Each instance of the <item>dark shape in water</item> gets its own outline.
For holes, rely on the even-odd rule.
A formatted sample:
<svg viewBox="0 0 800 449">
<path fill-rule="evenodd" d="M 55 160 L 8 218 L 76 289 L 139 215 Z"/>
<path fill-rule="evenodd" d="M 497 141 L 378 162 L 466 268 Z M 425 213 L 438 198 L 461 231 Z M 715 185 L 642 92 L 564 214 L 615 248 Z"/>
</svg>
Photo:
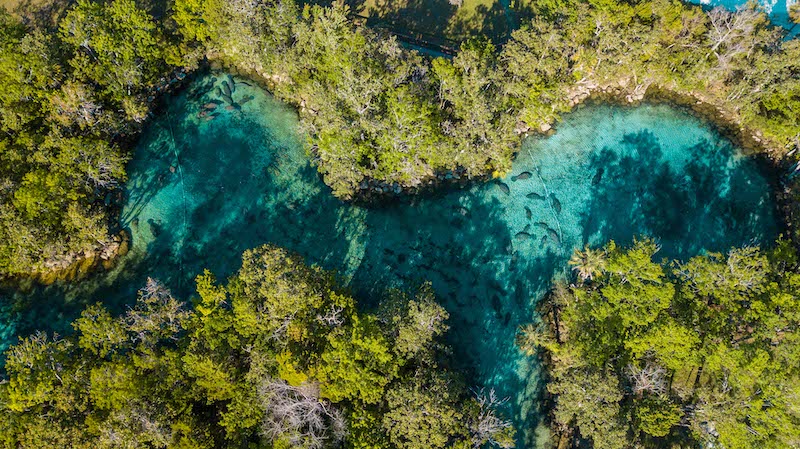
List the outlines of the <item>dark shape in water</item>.
<svg viewBox="0 0 800 449">
<path fill-rule="evenodd" d="M 532 175 L 530 171 L 524 171 L 518 175 L 514 176 L 511 177 L 512 181 L 523 180 L 529 179 Z"/>
<path fill-rule="evenodd" d="M 232 92 L 230 87 L 227 82 L 223 80 L 222 83 L 222 89 L 226 96 L 231 96 Z"/>
<path fill-rule="evenodd" d="M 557 198 L 554 193 L 551 193 L 550 196 L 551 203 L 556 212 L 556 213 L 560 213 L 562 209 L 562 206 L 560 202 Z"/>
<path fill-rule="evenodd" d="M 531 220 L 532 216 L 532 212 L 530 208 L 526 206 L 524 207 L 525 211 L 526 217 L 528 220 Z"/>
<path fill-rule="evenodd" d="M 504 194 L 509 195 L 510 193 L 510 189 L 508 185 L 500 181 L 497 181 L 496 184 L 498 187 Z"/>
<path fill-rule="evenodd" d="M 548 237 L 547 235 L 543 235 L 540 241 L 540 248 L 542 248 L 546 245 Z"/>
<path fill-rule="evenodd" d="M 535 225 L 545 230 L 551 229 L 547 223 L 543 222 L 536 222 Z"/>
<path fill-rule="evenodd" d="M 228 79 L 230 84 L 231 92 L 235 92 L 236 88 L 235 87 L 236 83 L 233 78 L 232 75 L 228 74 Z"/>
<path fill-rule="evenodd" d="M 558 233 L 554 230 L 552 228 L 548 228 L 547 232 L 549 237 L 553 240 L 553 242 L 560 246 L 561 244 L 561 240 Z"/>
<path fill-rule="evenodd" d="M 159 236 L 161 232 L 161 229 L 158 223 L 151 219 L 149 219 L 148 222 L 149 227 L 151 234 L 155 237 Z"/>
<path fill-rule="evenodd" d="M 229 95 L 223 94 L 222 97 L 225 101 L 226 102 L 230 104 L 233 104 L 234 102 L 231 96 Z"/>
<path fill-rule="evenodd" d="M 254 96 L 251 95 L 251 96 L 244 97 L 239 103 L 241 105 L 242 105 L 254 99 Z"/>
<path fill-rule="evenodd" d="M 530 193 L 525 196 L 530 199 L 540 200 L 544 200 L 546 199 L 544 196 L 534 192 Z"/>
<path fill-rule="evenodd" d="M 592 180 L 592 184 L 593 186 L 598 184 L 602 179 L 602 177 L 604 173 L 604 167 L 600 167 L 597 171 Z"/>
<path fill-rule="evenodd" d="M 515 236 L 515 239 L 521 241 L 528 240 L 531 236 L 531 234 L 527 232 L 523 231 L 522 232 L 518 232 Z"/>
</svg>

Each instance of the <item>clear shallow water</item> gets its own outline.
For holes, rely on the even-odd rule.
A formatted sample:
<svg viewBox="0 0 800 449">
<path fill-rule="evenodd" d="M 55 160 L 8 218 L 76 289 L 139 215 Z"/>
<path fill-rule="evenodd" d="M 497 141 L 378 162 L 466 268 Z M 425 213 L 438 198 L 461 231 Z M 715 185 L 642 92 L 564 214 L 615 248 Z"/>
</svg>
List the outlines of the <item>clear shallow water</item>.
<svg viewBox="0 0 800 449">
<path fill-rule="evenodd" d="M 789 36 L 797 36 L 800 31 L 800 26 L 792 22 L 789 17 L 788 12 L 789 8 L 799 0 L 755 0 L 769 16 L 773 24 L 779 26 L 786 28 L 789 32 Z M 748 2 L 747 0 L 687 0 L 691 3 L 710 7 L 721 6 L 733 11 L 745 7 Z"/>
<path fill-rule="evenodd" d="M 728 142 L 699 120 L 671 107 L 647 105 L 636 108 L 591 106 L 566 116 L 553 137 L 528 139 L 503 185 L 493 182 L 367 210 L 336 200 L 309 165 L 296 134 L 296 114 L 259 89 L 237 82 L 232 97 L 237 102 L 253 97 L 238 110 L 229 111 L 214 90 L 226 76 L 198 78 L 185 92 L 170 99 L 163 113 L 149 126 L 129 167 L 126 204 L 120 222 L 133 233 L 133 248 L 114 271 L 64 290 L 57 286 L 28 294 L 9 294 L 0 304 L 0 336 L 4 344 L 39 327 L 64 333 L 83 304 L 100 300 L 120 311 L 149 275 L 161 279 L 186 298 L 193 292 L 193 278 L 206 267 L 222 278 L 237 271 L 242 251 L 269 242 L 297 251 L 311 263 L 340 271 L 343 282 L 360 297 L 378 296 L 389 287 L 414 287 L 429 280 L 451 315 L 449 338 L 458 368 L 469 369 L 473 383 L 493 387 L 509 398 L 509 409 L 520 429 L 534 429 L 539 423 L 537 394 L 541 386 L 539 366 L 514 348 L 516 327 L 534 319 L 533 307 L 544 294 L 552 278 L 568 274 L 566 262 L 573 248 L 587 244 L 599 245 L 612 238 L 625 245 L 636 235 L 651 235 L 661 240 L 663 257 L 687 258 L 706 250 L 724 250 L 732 246 L 772 241 L 778 231 L 768 182 L 754 160 L 742 156 Z M 214 120 L 199 116 L 203 104 L 219 102 Z M 521 432 L 521 445 L 530 445 L 537 431 Z"/>
</svg>

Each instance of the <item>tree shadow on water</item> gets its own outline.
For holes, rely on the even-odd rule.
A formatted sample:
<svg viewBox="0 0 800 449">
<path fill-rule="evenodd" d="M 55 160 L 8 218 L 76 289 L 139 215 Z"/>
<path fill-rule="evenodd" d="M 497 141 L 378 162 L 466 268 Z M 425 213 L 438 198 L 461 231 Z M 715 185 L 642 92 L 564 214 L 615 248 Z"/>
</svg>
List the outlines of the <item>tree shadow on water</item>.
<svg viewBox="0 0 800 449">
<path fill-rule="evenodd" d="M 453 368 L 467 373 L 473 385 L 495 389 L 501 397 L 509 397 L 508 411 L 519 431 L 520 442 L 531 439 L 530 431 L 540 423 L 539 397 L 542 390 L 539 362 L 524 356 L 514 344 L 518 327 L 533 318 L 535 304 L 547 289 L 554 274 L 563 262 L 563 255 L 555 251 L 542 251 L 537 242 L 514 240 L 505 215 L 506 204 L 486 192 L 493 187 L 486 185 L 467 191 L 458 191 L 426 198 L 413 205 L 401 204 L 370 211 L 363 257 L 350 285 L 360 300 L 381 298 L 389 287 L 410 290 L 425 282 L 430 282 L 440 302 L 450 313 L 447 339 L 453 350 Z"/>
<path fill-rule="evenodd" d="M 613 240 L 626 245 L 635 236 L 649 236 L 657 239 L 662 245 L 661 255 L 671 258 L 684 259 L 706 251 L 725 251 L 731 247 L 749 244 L 774 235 L 774 223 L 769 196 L 770 191 L 754 160 L 736 157 L 731 144 L 723 140 L 712 142 L 704 140 L 680 153 L 687 156 L 686 160 L 668 161 L 658 141 L 650 131 L 643 131 L 626 135 L 619 144 L 624 151 L 605 148 L 591 158 L 591 170 L 603 172 L 603 178 L 593 186 L 590 200 L 582 221 L 584 243 Z"/>
</svg>

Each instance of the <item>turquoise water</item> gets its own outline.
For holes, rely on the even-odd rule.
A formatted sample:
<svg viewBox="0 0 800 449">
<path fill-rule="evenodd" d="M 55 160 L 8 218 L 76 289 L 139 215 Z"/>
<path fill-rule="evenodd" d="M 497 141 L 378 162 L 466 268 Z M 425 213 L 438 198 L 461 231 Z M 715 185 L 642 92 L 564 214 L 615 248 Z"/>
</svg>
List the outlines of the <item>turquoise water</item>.
<svg viewBox="0 0 800 449">
<path fill-rule="evenodd" d="M 755 0 L 759 5 L 769 16 L 773 24 L 780 26 L 789 30 L 789 36 L 797 36 L 800 31 L 800 26 L 792 22 L 789 17 L 788 12 L 789 8 L 799 0 Z M 696 4 L 710 7 L 721 6 L 733 11 L 746 6 L 749 0 L 687 0 L 690 2 Z"/>
<path fill-rule="evenodd" d="M 568 274 L 566 262 L 573 248 L 614 239 L 623 245 L 638 235 L 650 235 L 662 242 L 661 256 L 686 259 L 705 250 L 724 250 L 732 246 L 772 241 L 778 231 L 768 181 L 756 160 L 743 156 L 706 124 L 679 110 L 654 104 L 633 108 L 593 105 L 566 116 L 554 136 L 526 140 L 509 177 L 472 187 L 443 189 L 437 194 L 370 208 L 359 207 L 336 200 L 309 164 L 298 139 L 296 114 L 261 90 L 237 79 L 230 100 L 237 104 L 233 107 L 215 91 L 228 76 L 198 78 L 186 91 L 173 97 L 143 136 L 131 165 L 121 223 L 133 233 L 133 248 L 114 271 L 64 290 L 59 285 L 28 295 L 17 293 L 0 302 L 4 316 L 0 325 L 4 344 L 39 327 L 66 333 L 68 320 L 87 302 L 102 301 L 120 310 L 150 275 L 160 279 L 186 298 L 193 292 L 193 278 L 206 267 L 222 277 L 236 272 L 242 251 L 269 242 L 297 251 L 309 261 L 340 272 L 342 280 L 359 298 L 377 297 L 389 287 L 412 288 L 428 280 L 451 315 L 449 338 L 458 368 L 470 370 L 473 383 L 494 388 L 509 399 L 509 411 L 522 431 L 520 445 L 530 445 L 539 432 L 538 393 L 542 387 L 538 362 L 522 356 L 513 344 L 517 326 L 535 319 L 533 307 L 545 292 L 552 278 Z M 213 111 L 202 107 L 213 102 Z"/>
</svg>

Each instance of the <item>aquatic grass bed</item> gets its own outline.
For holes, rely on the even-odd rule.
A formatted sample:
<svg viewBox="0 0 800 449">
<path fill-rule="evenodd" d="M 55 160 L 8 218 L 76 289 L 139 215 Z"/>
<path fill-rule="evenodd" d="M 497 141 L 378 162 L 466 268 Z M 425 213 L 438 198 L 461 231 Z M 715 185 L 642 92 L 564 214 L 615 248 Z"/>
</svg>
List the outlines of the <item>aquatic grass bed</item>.
<svg viewBox="0 0 800 449">
<path fill-rule="evenodd" d="M 574 248 L 605 243 L 611 238 L 624 245 L 637 236 L 652 236 L 660 242 L 662 257 L 685 259 L 705 251 L 726 251 L 729 247 L 772 242 L 778 231 L 769 181 L 757 161 L 743 155 L 711 127 L 679 109 L 661 105 L 585 107 L 564 117 L 555 135 L 525 140 L 511 173 L 503 179 L 368 209 L 335 199 L 304 155 L 294 112 L 248 81 L 220 74 L 199 77 L 168 102 L 143 135 L 128 170 L 126 202 L 119 220 L 132 234 L 131 252 L 111 271 L 67 288 L 58 285 L 28 293 L 8 293 L 0 303 L 2 348 L 39 328 L 64 334 L 83 306 L 99 300 L 121 311 L 150 276 L 159 279 L 186 299 L 194 292 L 194 277 L 207 268 L 222 278 L 238 270 L 242 251 L 268 242 L 298 252 L 310 262 L 339 272 L 343 283 L 361 298 L 379 298 L 389 288 L 409 289 L 429 281 L 451 316 L 449 338 L 457 368 L 471 371 L 469 379 L 509 397 L 508 406 L 526 446 L 544 434 L 540 413 L 541 371 L 536 361 L 523 355 L 513 344 L 518 326 L 534 319 L 534 308 L 554 277 L 570 275 L 566 262 Z"/>
</svg>

